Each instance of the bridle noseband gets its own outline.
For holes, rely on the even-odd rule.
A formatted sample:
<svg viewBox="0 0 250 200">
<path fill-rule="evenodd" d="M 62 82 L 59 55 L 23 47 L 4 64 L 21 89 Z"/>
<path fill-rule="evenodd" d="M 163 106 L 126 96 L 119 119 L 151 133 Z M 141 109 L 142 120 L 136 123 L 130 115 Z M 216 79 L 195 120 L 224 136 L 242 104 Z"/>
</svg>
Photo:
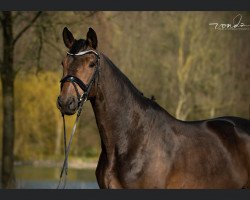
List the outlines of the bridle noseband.
<svg viewBox="0 0 250 200">
<path fill-rule="evenodd" d="M 89 93 L 94 82 L 97 76 L 99 71 L 100 57 L 98 53 L 96 51 L 92 50 L 85 50 L 87 51 L 83 51 L 76 54 L 74 54 L 67 52 L 68 55 L 75 56 L 80 56 L 88 54 L 93 53 L 96 55 L 97 59 L 97 65 L 95 68 L 94 74 L 92 75 L 91 79 L 88 84 L 86 84 L 81 80 L 75 76 L 71 75 L 68 75 L 62 79 L 61 78 L 60 84 L 61 82 L 61 89 L 62 91 L 63 84 L 66 82 L 71 82 L 73 85 L 76 91 L 78 100 L 78 104 L 81 104 L 82 102 L 87 100 Z M 81 96 L 77 88 L 76 84 L 83 90 L 83 94 Z"/>
</svg>

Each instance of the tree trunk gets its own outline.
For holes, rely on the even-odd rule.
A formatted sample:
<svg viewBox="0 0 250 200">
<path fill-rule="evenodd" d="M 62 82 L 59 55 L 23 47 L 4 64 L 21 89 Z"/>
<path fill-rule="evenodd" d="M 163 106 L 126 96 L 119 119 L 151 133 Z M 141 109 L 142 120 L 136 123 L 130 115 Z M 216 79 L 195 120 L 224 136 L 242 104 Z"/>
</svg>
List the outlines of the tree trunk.
<svg viewBox="0 0 250 200">
<path fill-rule="evenodd" d="M 2 164 L 2 188 L 11 188 L 15 187 L 14 163 L 14 157 L 13 153 L 14 143 L 15 123 L 14 118 L 14 74 L 13 64 L 14 48 L 13 42 L 12 19 L 12 14 L 10 11 L 2 12 L 2 17 L 1 21 L 2 25 L 3 43 L 3 62 L 1 70 L 2 91 L 3 99 L 3 129 Z"/>
</svg>

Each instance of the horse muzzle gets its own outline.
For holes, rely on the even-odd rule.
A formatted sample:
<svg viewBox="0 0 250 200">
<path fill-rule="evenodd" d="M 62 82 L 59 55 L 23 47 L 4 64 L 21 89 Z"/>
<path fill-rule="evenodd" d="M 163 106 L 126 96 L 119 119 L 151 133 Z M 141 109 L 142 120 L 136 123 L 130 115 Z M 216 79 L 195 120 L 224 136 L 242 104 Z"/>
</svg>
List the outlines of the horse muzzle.
<svg viewBox="0 0 250 200">
<path fill-rule="evenodd" d="M 57 100 L 57 106 L 59 110 L 60 110 L 62 114 L 67 115 L 71 115 L 75 114 L 78 109 L 79 105 L 78 100 L 77 98 L 72 96 L 65 99 L 60 96 L 59 96 Z"/>
</svg>

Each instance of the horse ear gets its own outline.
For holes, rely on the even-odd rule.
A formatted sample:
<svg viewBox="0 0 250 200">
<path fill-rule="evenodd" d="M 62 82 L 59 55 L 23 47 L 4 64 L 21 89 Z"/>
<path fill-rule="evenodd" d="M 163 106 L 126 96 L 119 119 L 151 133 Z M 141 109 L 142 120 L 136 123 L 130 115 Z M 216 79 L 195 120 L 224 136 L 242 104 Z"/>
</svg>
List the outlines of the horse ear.
<svg viewBox="0 0 250 200">
<path fill-rule="evenodd" d="M 95 49 L 97 48 L 98 43 L 97 36 L 94 30 L 90 27 L 87 34 L 87 42 L 89 46 Z"/>
<path fill-rule="evenodd" d="M 66 26 L 63 30 L 63 40 L 66 47 L 70 49 L 72 46 L 75 40 L 72 34 L 68 29 Z"/>
</svg>

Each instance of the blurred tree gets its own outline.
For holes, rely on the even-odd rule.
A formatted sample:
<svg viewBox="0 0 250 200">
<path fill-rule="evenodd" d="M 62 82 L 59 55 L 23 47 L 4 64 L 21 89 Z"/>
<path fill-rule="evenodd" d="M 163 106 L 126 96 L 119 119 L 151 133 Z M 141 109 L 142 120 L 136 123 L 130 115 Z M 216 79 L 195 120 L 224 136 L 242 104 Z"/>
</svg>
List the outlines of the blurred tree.
<svg viewBox="0 0 250 200">
<path fill-rule="evenodd" d="M 15 123 L 14 112 L 15 112 L 14 107 L 14 83 L 16 71 L 14 69 L 14 52 L 15 46 L 17 42 L 22 36 L 35 22 L 41 14 L 39 11 L 32 20 L 26 24 L 23 28 L 18 34 L 14 35 L 13 32 L 13 20 L 15 20 L 11 11 L 5 11 L 1 13 L 0 18 L 2 27 L 3 47 L 3 59 L 1 67 L 2 95 L 3 93 L 3 138 L 2 143 L 3 141 L 2 150 L 3 148 L 2 155 L 2 188 L 11 188 L 15 186 L 13 165 L 14 163 L 14 157 L 13 153 L 14 147 Z"/>
<path fill-rule="evenodd" d="M 193 111 L 195 104 L 189 103 L 194 100 L 195 93 L 199 92 L 198 91 L 195 85 L 197 81 L 201 82 L 201 76 L 202 70 L 206 71 L 209 65 L 207 57 L 209 57 L 213 47 L 211 42 L 213 37 L 212 34 L 207 33 L 207 29 L 206 16 L 202 13 L 184 13 L 179 16 L 177 23 L 179 26 L 177 32 L 177 40 L 178 54 L 176 71 L 177 75 L 177 82 L 179 94 L 176 107 L 175 113 L 175 117 L 182 120 L 186 120 L 190 112 Z M 195 81 L 194 77 L 198 77 Z"/>
</svg>

